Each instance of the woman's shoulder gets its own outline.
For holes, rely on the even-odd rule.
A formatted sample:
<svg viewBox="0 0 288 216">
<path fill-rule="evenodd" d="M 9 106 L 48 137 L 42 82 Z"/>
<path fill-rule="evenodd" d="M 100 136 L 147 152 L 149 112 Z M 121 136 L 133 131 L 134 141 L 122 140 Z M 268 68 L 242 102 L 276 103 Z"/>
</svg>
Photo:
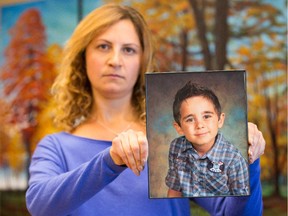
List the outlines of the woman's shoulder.
<svg viewBox="0 0 288 216">
<path fill-rule="evenodd" d="M 39 147 L 43 146 L 47 148 L 49 146 L 57 146 L 62 143 L 69 140 L 66 139 L 69 139 L 70 135 L 68 132 L 60 131 L 62 132 L 57 132 L 45 135 L 39 142 L 37 146 Z"/>
<path fill-rule="evenodd" d="M 66 137 L 66 138 L 70 136 L 70 133 L 63 131 L 59 131 L 61 132 L 56 132 L 48 134 L 47 134 L 43 137 L 41 141 L 46 141 L 56 139 L 61 139 Z"/>
<path fill-rule="evenodd" d="M 67 143 L 80 142 L 78 143 L 89 142 L 112 142 L 109 140 L 104 140 L 98 139 L 88 136 L 83 135 L 83 136 L 76 134 L 64 131 L 60 131 L 62 132 L 58 132 L 46 135 L 47 136 L 43 137 L 42 142 L 50 142 Z"/>
</svg>

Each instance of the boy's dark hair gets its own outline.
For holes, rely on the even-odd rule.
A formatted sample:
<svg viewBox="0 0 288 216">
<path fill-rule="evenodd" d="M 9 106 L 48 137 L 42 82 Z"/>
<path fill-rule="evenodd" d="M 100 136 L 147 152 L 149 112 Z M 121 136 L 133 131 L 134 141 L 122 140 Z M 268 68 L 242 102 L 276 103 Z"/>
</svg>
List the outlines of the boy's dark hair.
<svg viewBox="0 0 288 216">
<path fill-rule="evenodd" d="M 221 111 L 221 106 L 219 101 L 217 97 L 212 90 L 206 87 L 192 82 L 193 81 L 188 81 L 182 88 L 178 90 L 175 96 L 173 104 L 173 116 L 178 125 L 181 125 L 180 122 L 181 117 L 180 110 L 181 105 L 183 101 L 191 97 L 200 96 L 201 96 L 211 101 L 214 105 L 216 111 L 219 117 L 220 117 Z"/>
</svg>

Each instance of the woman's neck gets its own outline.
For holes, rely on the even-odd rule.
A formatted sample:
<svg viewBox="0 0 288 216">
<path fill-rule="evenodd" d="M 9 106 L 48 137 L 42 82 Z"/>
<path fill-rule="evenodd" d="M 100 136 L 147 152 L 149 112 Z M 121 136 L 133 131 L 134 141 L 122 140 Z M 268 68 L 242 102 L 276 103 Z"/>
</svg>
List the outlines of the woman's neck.
<svg viewBox="0 0 288 216">
<path fill-rule="evenodd" d="M 119 100 L 115 100 L 111 101 L 111 100 L 107 101 L 103 100 L 97 100 L 94 105 L 92 109 L 91 114 L 90 116 L 95 120 L 111 124 L 122 122 L 128 122 L 135 121 L 136 117 L 135 110 L 134 110 L 130 100 L 128 101 Z"/>
<path fill-rule="evenodd" d="M 127 98 L 109 100 L 104 98 L 97 97 L 92 108 L 90 116 L 72 132 L 72 134 L 80 136 L 103 140 L 111 140 L 117 136 L 120 133 L 129 129 L 132 129 L 138 131 L 143 131 L 145 134 L 145 124 L 139 120 L 138 116 L 132 105 L 131 100 Z"/>
</svg>

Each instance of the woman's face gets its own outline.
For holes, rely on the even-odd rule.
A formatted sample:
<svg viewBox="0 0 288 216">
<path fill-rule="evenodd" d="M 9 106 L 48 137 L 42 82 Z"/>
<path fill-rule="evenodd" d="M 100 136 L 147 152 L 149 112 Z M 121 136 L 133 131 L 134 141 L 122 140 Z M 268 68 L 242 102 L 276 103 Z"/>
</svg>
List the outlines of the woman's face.
<svg viewBox="0 0 288 216">
<path fill-rule="evenodd" d="M 96 97 L 101 96 L 107 98 L 131 97 L 135 83 L 136 83 L 139 73 L 141 61 L 142 51 L 139 38 L 131 21 L 127 19 L 125 20 L 121 20 L 113 25 L 101 34 L 93 39 L 87 47 L 85 55 L 86 55 L 86 64 L 87 74 L 92 86 L 93 96 Z"/>
</svg>

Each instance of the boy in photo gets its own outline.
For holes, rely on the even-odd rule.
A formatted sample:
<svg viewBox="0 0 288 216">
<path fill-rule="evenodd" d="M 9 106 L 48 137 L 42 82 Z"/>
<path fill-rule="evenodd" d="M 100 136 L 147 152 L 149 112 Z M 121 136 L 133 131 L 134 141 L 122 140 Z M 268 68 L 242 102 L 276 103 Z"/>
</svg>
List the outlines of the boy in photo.
<svg viewBox="0 0 288 216">
<path fill-rule="evenodd" d="M 225 115 L 221 110 L 221 106 L 217 97 L 212 90 L 189 81 L 185 86 L 176 93 L 173 105 L 173 116 L 175 121 L 173 125 L 177 132 L 181 136 L 173 140 L 170 145 L 169 156 L 169 169 L 166 178 L 166 184 L 168 187 L 168 197 L 187 197 L 241 195 L 249 195 L 249 182 L 248 161 L 244 158 L 236 147 L 224 138 L 223 134 L 217 131 L 224 125 Z"/>
</svg>

